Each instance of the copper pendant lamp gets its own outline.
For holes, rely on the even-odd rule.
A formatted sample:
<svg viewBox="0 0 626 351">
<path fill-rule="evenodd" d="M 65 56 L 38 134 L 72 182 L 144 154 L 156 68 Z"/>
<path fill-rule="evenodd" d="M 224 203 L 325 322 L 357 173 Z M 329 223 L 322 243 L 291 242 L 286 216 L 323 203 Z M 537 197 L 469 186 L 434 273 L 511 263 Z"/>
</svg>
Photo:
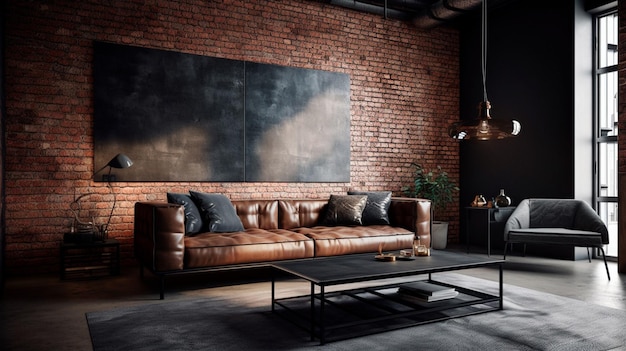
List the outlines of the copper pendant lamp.
<svg viewBox="0 0 626 351">
<path fill-rule="evenodd" d="M 521 130 L 521 124 L 515 120 L 491 119 L 490 112 L 491 105 L 487 98 L 486 81 L 487 32 L 487 1 L 483 0 L 482 3 L 482 55 L 481 59 L 482 71 L 483 99 L 478 108 L 479 111 L 477 119 L 456 122 L 450 125 L 448 129 L 449 136 L 455 139 L 462 140 L 467 140 L 471 139 L 480 140 L 488 140 L 501 139 L 513 136 L 517 136 Z"/>
</svg>

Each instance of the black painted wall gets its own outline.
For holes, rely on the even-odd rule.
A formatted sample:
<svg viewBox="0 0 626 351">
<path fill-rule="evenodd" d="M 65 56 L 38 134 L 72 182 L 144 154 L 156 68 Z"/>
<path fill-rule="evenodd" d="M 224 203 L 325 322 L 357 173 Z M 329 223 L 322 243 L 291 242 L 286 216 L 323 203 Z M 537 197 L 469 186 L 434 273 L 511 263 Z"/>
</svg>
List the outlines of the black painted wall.
<svg viewBox="0 0 626 351">
<path fill-rule="evenodd" d="M 563 8 L 558 9 L 548 8 L 538 11 L 538 7 L 528 2 L 518 2 L 489 11 L 488 22 L 487 92 L 492 105 L 491 114 L 493 118 L 517 119 L 522 125 L 522 132 L 518 137 L 495 141 L 463 141 L 461 147 L 461 188 L 460 199 L 462 207 L 468 205 L 476 194 L 482 194 L 488 199 L 496 196 L 502 187 L 512 199 L 514 204 L 527 197 L 574 197 L 573 110 L 573 54 L 571 9 Z M 482 101 L 480 54 L 480 17 L 474 17 L 464 23 L 461 38 L 461 119 L 476 118 L 478 103 Z"/>
<path fill-rule="evenodd" d="M 460 200 L 462 209 L 470 204 L 476 194 L 483 194 L 488 200 L 498 195 L 499 189 L 504 189 L 515 205 L 524 198 L 535 197 L 575 198 L 574 71 L 574 3 L 568 0 L 560 0 L 547 6 L 537 1 L 518 1 L 490 9 L 488 17 L 487 93 L 492 105 L 491 118 L 517 119 L 522 124 L 522 131 L 518 137 L 495 141 L 463 141 L 461 147 L 461 163 Z M 464 21 L 461 31 L 461 119 L 475 118 L 477 114 L 476 106 L 482 101 L 480 53 L 480 18 L 478 14 Z"/>
</svg>

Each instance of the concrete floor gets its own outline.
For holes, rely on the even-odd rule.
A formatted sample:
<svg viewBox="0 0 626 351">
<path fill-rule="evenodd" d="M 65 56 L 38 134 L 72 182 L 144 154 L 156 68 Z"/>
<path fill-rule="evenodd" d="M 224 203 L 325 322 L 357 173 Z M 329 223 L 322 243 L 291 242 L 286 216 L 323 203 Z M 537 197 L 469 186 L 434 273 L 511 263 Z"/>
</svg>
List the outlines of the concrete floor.
<svg viewBox="0 0 626 351">
<path fill-rule="evenodd" d="M 11 278 L 7 280 L 0 306 L 0 350 L 92 350 L 85 313 L 133 305 L 159 303 L 187 299 L 218 291 L 225 293 L 235 290 L 243 284 L 258 284 L 260 293 L 267 293 L 269 298 L 269 271 L 260 269 L 236 272 L 231 271 L 215 273 L 174 277 L 167 280 L 166 300 L 160 302 L 158 294 L 158 280 L 149 274 L 141 281 L 138 267 L 122 267 L 121 275 L 87 280 L 71 280 L 61 281 L 57 275 Z M 567 261 L 514 255 L 508 257 L 504 269 L 504 284 L 511 284 L 614 308 L 626 310 L 626 276 L 617 272 L 616 262 L 608 262 L 612 281 L 608 281 L 602 260 L 584 261 Z M 497 280 L 497 271 L 492 268 L 463 270 L 461 273 L 490 280 Z M 479 252 L 471 255 L 486 256 Z"/>
</svg>

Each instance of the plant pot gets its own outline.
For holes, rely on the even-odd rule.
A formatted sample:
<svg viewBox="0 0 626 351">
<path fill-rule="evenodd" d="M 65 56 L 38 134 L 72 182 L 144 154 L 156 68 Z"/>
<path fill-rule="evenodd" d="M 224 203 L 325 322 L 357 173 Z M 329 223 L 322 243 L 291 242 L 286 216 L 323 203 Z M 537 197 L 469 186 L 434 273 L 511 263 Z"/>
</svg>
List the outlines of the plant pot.
<svg viewBox="0 0 626 351">
<path fill-rule="evenodd" d="M 445 249 L 447 245 L 448 228 L 449 222 L 433 221 L 432 226 L 432 249 Z"/>
</svg>

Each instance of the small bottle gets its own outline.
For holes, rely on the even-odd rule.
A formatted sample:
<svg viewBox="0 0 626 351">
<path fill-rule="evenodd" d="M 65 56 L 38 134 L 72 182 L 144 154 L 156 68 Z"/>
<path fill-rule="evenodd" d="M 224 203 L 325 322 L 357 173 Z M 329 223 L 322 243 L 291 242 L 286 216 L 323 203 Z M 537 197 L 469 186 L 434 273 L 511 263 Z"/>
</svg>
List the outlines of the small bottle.
<svg viewBox="0 0 626 351">
<path fill-rule="evenodd" d="M 511 200 L 510 197 L 506 196 L 504 190 L 505 189 L 500 189 L 500 193 L 495 199 L 497 207 L 506 207 L 510 205 L 511 204 Z"/>
</svg>

